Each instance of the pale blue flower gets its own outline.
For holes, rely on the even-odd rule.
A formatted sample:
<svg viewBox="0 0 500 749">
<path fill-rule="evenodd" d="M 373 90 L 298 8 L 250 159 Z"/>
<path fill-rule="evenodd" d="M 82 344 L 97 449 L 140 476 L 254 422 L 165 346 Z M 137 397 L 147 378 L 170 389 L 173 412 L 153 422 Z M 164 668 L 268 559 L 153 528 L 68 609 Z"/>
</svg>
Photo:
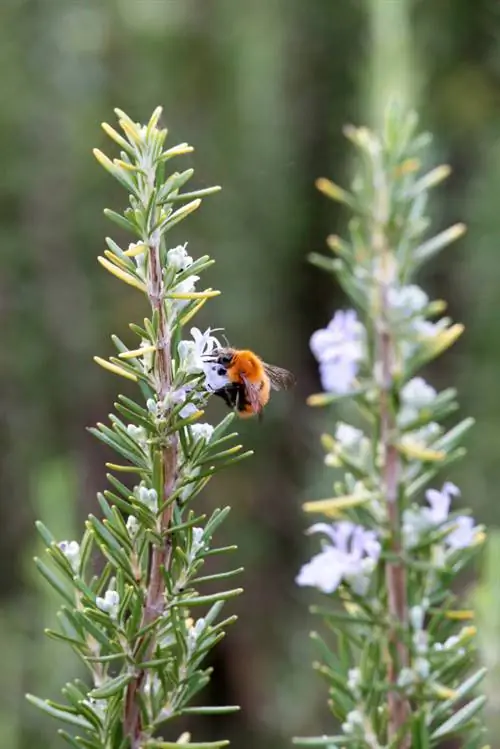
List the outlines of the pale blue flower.
<svg viewBox="0 0 500 749">
<path fill-rule="evenodd" d="M 212 425 L 208 423 L 197 423 L 190 426 L 190 431 L 192 436 L 195 441 L 202 439 L 207 442 L 211 439 L 214 429 Z"/>
<path fill-rule="evenodd" d="M 326 593 L 333 593 L 343 580 L 349 583 L 355 592 L 362 596 L 366 592 L 369 582 L 369 576 L 379 558 L 381 547 L 374 532 L 347 521 L 342 521 L 335 524 L 318 523 L 309 528 L 308 534 L 320 532 L 326 534 L 331 542 L 324 545 L 323 550 L 302 567 L 296 579 L 296 583 L 301 586 L 313 586 Z"/>
<path fill-rule="evenodd" d="M 313 354 L 319 363 L 319 370 L 323 389 L 328 392 L 343 394 L 349 392 L 356 376 L 363 353 L 362 344 L 362 327 L 354 310 L 343 311 L 338 310 L 326 328 L 318 330 L 311 336 L 310 347 Z"/>
<path fill-rule="evenodd" d="M 462 515 L 449 520 L 450 511 L 452 498 L 460 496 L 460 489 L 451 482 L 445 482 L 441 490 L 429 489 L 425 494 L 429 507 L 411 508 L 403 512 L 403 535 L 407 548 L 417 545 L 425 534 L 434 527 L 440 527 L 447 533 L 443 540 L 444 544 L 449 550 L 465 548 L 473 544 L 477 534 L 478 528 L 471 517 Z"/>
<path fill-rule="evenodd" d="M 65 556 L 68 560 L 74 573 L 78 573 L 80 565 L 80 546 L 78 542 L 74 541 L 61 541 L 58 545 L 60 549 Z"/>
</svg>

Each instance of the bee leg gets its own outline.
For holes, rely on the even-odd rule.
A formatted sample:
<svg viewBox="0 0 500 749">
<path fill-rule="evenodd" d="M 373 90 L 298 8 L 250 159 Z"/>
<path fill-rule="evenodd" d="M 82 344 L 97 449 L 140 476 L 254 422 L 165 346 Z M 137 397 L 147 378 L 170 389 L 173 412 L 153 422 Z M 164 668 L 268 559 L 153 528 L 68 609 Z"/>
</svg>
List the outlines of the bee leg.
<svg viewBox="0 0 500 749">
<path fill-rule="evenodd" d="M 240 387 L 238 383 L 232 383 L 218 390 L 214 391 L 214 394 L 222 398 L 228 407 L 231 409 L 237 408 L 238 398 Z"/>
</svg>

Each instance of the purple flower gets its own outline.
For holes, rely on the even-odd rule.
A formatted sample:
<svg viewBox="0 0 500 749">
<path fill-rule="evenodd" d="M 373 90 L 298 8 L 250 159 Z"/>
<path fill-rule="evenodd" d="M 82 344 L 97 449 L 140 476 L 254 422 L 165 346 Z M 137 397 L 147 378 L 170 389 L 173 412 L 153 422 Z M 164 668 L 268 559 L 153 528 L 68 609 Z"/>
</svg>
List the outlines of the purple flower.
<svg viewBox="0 0 500 749">
<path fill-rule="evenodd" d="M 449 516 L 452 498 L 460 496 L 460 491 L 457 486 L 450 482 L 445 482 L 441 490 L 429 489 L 425 495 L 430 507 L 406 510 L 403 515 L 403 535 L 408 547 L 418 544 L 423 536 L 434 527 L 440 526 L 446 534 L 443 541 L 449 550 L 465 548 L 473 544 L 479 530 L 471 517 L 462 515 L 450 520 Z"/>
<path fill-rule="evenodd" d="M 381 548 L 374 532 L 347 521 L 343 521 L 335 524 L 319 523 L 315 524 L 308 530 L 308 534 L 320 532 L 326 534 L 331 542 L 324 545 L 323 550 L 302 567 L 296 579 L 298 585 L 315 587 L 325 593 L 333 593 L 343 580 L 349 583 L 355 592 L 361 595 L 365 594 L 369 584 L 369 575 L 373 569 L 379 557 Z"/>
<path fill-rule="evenodd" d="M 459 549 L 466 548 L 472 545 L 478 532 L 477 526 L 474 526 L 474 520 L 469 516 L 458 516 L 450 525 L 451 531 L 446 538 L 446 542 L 449 547 L 453 549 Z"/>
<path fill-rule="evenodd" d="M 423 508 L 422 512 L 430 524 L 437 525 L 441 524 L 448 518 L 452 497 L 460 495 L 460 491 L 457 486 L 450 482 L 445 482 L 441 491 L 430 489 L 426 492 L 426 498 L 430 506 L 429 508 Z"/>
<path fill-rule="evenodd" d="M 325 391 L 341 394 L 349 392 L 358 371 L 359 362 L 362 357 L 362 349 L 361 340 L 362 328 L 354 310 L 343 311 L 339 310 L 335 314 L 328 326 L 313 333 L 310 340 L 310 347 L 313 354 L 319 363 L 319 368 L 322 385 Z"/>
</svg>

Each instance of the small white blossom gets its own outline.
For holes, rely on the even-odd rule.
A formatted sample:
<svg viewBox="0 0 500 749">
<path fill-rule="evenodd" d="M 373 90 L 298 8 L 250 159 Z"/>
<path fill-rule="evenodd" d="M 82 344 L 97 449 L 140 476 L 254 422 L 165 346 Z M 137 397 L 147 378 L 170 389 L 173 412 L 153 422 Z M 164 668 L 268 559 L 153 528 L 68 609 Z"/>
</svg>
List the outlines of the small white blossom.
<svg viewBox="0 0 500 749">
<path fill-rule="evenodd" d="M 400 287 L 401 288 L 389 287 L 387 295 L 387 301 L 389 306 L 396 317 L 407 318 L 412 316 L 422 311 L 428 304 L 429 300 L 427 294 L 418 286 L 413 284 Z"/>
<path fill-rule="evenodd" d="M 363 333 L 363 328 L 353 310 L 343 311 L 339 310 L 335 314 L 328 326 L 313 333 L 310 340 L 310 349 L 319 363 L 320 376 L 323 388 L 327 392 L 342 394 L 348 393 L 351 389 L 363 355 L 362 337 Z"/>
<path fill-rule="evenodd" d="M 203 439 L 207 442 L 209 442 L 213 434 L 214 428 L 211 424 L 207 423 L 197 423 L 190 426 L 190 431 L 193 438 L 196 441 Z"/>
<path fill-rule="evenodd" d="M 190 654 L 194 651 L 197 642 L 206 627 L 206 623 L 205 618 L 201 617 L 190 627 L 188 629 L 187 647 Z"/>
<path fill-rule="evenodd" d="M 144 693 L 148 696 L 156 695 L 159 691 L 161 687 L 161 681 L 157 675 L 149 672 L 146 676 L 144 684 Z"/>
<path fill-rule="evenodd" d="M 135 262 L 138 274 L 141 278 L 146 279 L 146 259 L 147 257 L 146 252 L 147 248 L 144 242 L 140 241 L 136 243 L 130 243 L 128 247 L 128 251 L 133 251 L 140 247 L 142 251 L 137 253 L 132 256 L 133 261 Z"/>
<path fill-rule="evenodd" d="M 422 657 L 417 657 L 414 662 L 414 669 L 416 673 L 421 680 L 425 680 L 429 677 L 430 671 L 430 663 L 426 658 Z"/>
<path fill-rule="evenodd" d="M 147 432 L 143 427 L 132 424 L 128 424 L 127 427 L 127 432 L 131 438 L 135 441 L 140 444 L 145 444 L 147 441 Z"/>
<path fill-rule="evenodd" d="M 128 532 L 131 538 L 134 538 L 137 533 L 139 529 L 139 523 L 137 519 L 134 515 L 130 515 L 127 519 L 126 526 Z"/>
<path fill-rule="evenodd" d="M 104 595 L 104 597 L 96 597 L 96 604 L 98 608 L 104 612 L 109 614 L 112 619 L 115 619 L 117 615 L 120 602 L 120 598 L 118 592 L 113 590 L 107 590 Z"/>
<path fill-rule="evenodd" d="M 191 275 L 183 280 L 171 289 L 172 293 L 181 294 L 189 294 L 195 291 L 196 283 L 199 279 L 199 276 L 195 275 Z M 173 299 L 173 306 L 176 311 L 180 311 L 186 307 L 190 303 L 191 299 Z"/>
<path fill-rule="evenodd" d="M 193 258 L 187 253 L 186 249 L 187 243 L 180 245 L 167 251 L 167 260 L 168 266 L 173 268 L 177 272 L 184 271 L 193 264 Z"/>
<path fill-rule="evenodd" d="M 432 403 L 437 394 L 435 389 L 430 385 L 421 377 L 415 377 L 408 382 L 401 390 L 401 402 L 405 405 L 419 410 Z"/>
<path fill-rule="evenodd" d="M 417 680 L 416 675 L 413 669 L 407 667 L 403 667 L 400 671 L 398 678 L 397 683 L 400 688 L 407 689 L 413 686 Z"/>
<path fill-rule="evenodd" d="M 343 447 L 347 449 L 354 448 L 360 441 L 364 435 L 363 431 L 343 422 L 339 422 L 335 432 L 335 438 L 341 445 Z"/>
<path fill-rule="evenodd" d="M 135 494 L 140 502 L 141 502 L 147 507 L 154 513 L 158 513 L 158 496 L 157 491 L 153 488 L 148 489 L 145 485 L 141 485 L 135 488 Z"/>
<path fill-rule="evenodd" d="M 91 697 L 83 700 L 83 704 L 87 705 L 92 711 L 96 715 L 102 720 L 105 718 L 107 710 L 108 705 L 107 700 L 103 699 L 96 699 Z"/>
<path fill-rule="evenodd" d="M 188 385 L 168 392 L 160 403 L 160 407 L 161 411 L 166 411 L 176 406 L 185 402 L 192 391 L 192 387 Z M 179 410 L 179 414 L 181 418 L 186 418 L 197 412 L 198 409 L 193 401 L 189 401 L 184 407 Z"/>
<path fill-rule="evenodd" d="M 328 536 L 332 543 L 325 544 L 323 550 L 302 567 L 296 579 L 298 585 L 315 587 L 325 593 L 333 593 L 343 580 L 347 581 L 358 595 L 364 595 L 369 585 L 369 577 L 379 557 L 381 548 L 374 532 L 370 531 L 346 521 L 342 521 L 332 525 L 325 523 L 318 523 L 309 528 L 308 533 L 324 533 Z"/>
<path fill-rule="evenodd" d="M 357 694 L 361 685 L 361 672 L 359 668 L 352 668 L 354 669 L 349 669 L 348 674 L 348 679 L 347 684 L 349 689 L 355 694 Z"/>
<path fill-rule="evenodd" d="M 74 573 L 77 574 L 79 570 L 80 564 L 80 545 L 75 541 L 67 542 L 69 541 L 61 541 L 58 545 L 60 549 L 64 555 L 68 560 Z"/>
<path fill-rule="evenodd" d="M 425 630 L 421 629 L 415 632 L 412 639 L 413 639 L 414 648 L 417 654 L 423 655 L 427 653 L 428 649 L 429 635 Z"/>
<path fill-rule="evenodd" d="M 409 616 L 412 628 L 415 630 L 422 630 L 423 626 L 425 614 L 425 609 L 421 606 L 417 605 L 410 608 L 409 612 Z"/>
<path fill-rule="evenodd" d="M 193 490 L 196 485 L 194 481 L 189 481 L 182 489 L 179 496 L 179 500 L 181 504 L 186 501 L 190 496 Z M 184 473 L 183 478 L 185 482 L 189 479 L 194 479 L 201 472 L 201 468 L 199 465 L 189 469 Z"/>
<path fill-rule="evenodd" d="M 197 328 L 193 327 L 190 332 L 193 340 L 183 340 L 178 343 L 178 352 L 180 360 L 180 368 L 188 374 L 195 374 L 204 372 L 205 358 L 210 356 L 215 348 L 220 348 L 220 344 L 217 338 L 212 335 L 210 327 L 203 333 Z"/>
<path fill-rule="evenodd" d="M 204 529 L 199 527 L 193 527 L 192 532 L 192 539 L 191 546 L 188 558 L 189 562 L 192 562 L 195 558 L 199 551 L 205 547 L 205 542 L 203 541 Z"/>
<path fill-rule="evenodd" d="M 350 735 L 354 734 L 358 734 L 364 731 L 364 721 L 362 713 L 358 710 L 351 710 L 346 716 L 346 721 L 342 725 L 342 729 L 344 733 Z"/>
<path fill-rule="evenodd" d="M 152 398 L 148 398 L 146 404 L 147 409 L 151 414 L 156 416 L 158 413 L 158 403 Z"/>
</svg>

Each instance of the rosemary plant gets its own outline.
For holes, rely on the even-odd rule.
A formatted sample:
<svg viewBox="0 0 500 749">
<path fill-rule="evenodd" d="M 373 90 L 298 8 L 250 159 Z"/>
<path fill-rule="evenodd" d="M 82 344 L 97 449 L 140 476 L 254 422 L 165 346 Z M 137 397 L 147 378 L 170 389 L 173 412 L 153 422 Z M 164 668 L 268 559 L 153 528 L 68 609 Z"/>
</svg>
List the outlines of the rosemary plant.
<svg viewBox="0 0 500 749">
<path fill-rule="evenodd" d="M 125 462 L 107 464 L 109 489 L 98 495 L 102 519 L 90 515 L 81 541 L 57 541 L 41 522 L 36 525 L 47 547 L 48 564 L 37 558 L 37 568 L 64 600 L 59 612 L 60 631 L 47 631 L 48 635 L 70 646 L 87 667 L 89 679 L 70 682 L 63 688 L 64 704 L 29 696 L 31 702 L 74 729 L 59 731 L 70 745 L 88 749 L 133 749 L 182 745 L 201 748 L 224 746 L 228 741 L 192 743 L 188 733 L 168 741 L 159 736 L 158 727 L 184 714 L 232 712 L 237 706 L 189 706 L 192 699 L 207 683 L 211 673 L 202 663 L 236 617 L 219 618 L 225 602 L 242 592 L 240 588 L 226 589 L 226 580 L 242 570 L 234 569 L 211 575 L 200 575 L 205 559 L 235 549 L 212 547 L 212 538 L 230 508 L 216 509 L 209 517 L 192 503 L 216 471 L 246 455 L 228 430 L 234 414 L 229 414 L 216 426 L 200 422 L 209 393 L 227 381 L 209 361 L 209 355 L 219 344 L 210 329 L 203 333 L 194 327 L 186 338 L 183 330 L 209 298 L 219 293 L 213 290 L 195 291 L 201 273 L 213 263 L 207 255 L 194 260 L 183 245 L 168 249 L 167 232 L 199 207 L 202 198 L 217 191 L 217 187 L 182 193 L 194 170 L 164 174 L 170 159 L 194 150 L 185 143 L 164 150 L 167 131 L 157 128 L 162 109 L 157 108 L 146 126 L 137 125 L 123 112 L 116 110 L 123 135 L 104 123 L 104 130 L 121 148 L 120 157 L 112 160 L 96 149 L 95 158 L 129 193 L 129 206 L 122 215 L 107 209 L 105 214 L 135 239 L 125 250 L 109 237 L 99 262 L 111 274 L 145 296 L 152 311 L 141 325 L 129 324 L 138 342 L 130 347 L 112 335 L 118 355 L 94 360 L 105 369 L 138 385 L 138 400 L 119 395 L 108 423 L 89 430 Z M 205 586 L 215 582 L 215 593 Z"/>
<path fill-rule="evenodd" d="M 450 387 L 438 393 L 417 371 L 444 351 L 458 338 L 464 328 L 441 316 L 446 306 L 442 300 L 433 301 L 413 280 L 422 265 L 465 232 L 461 223 L 425 240 L 429 223 L 426 213 L 429 190 L 448 176 L 450 169 L 443 165 L 422 174 L 421 160 L 430 137 L 416 134 L 417 117 L 401 115 L 395 107 L 389 109 L 381 136 L 363 128 L 347 127 L 345 133 L 360 157 L 350 192 L 323 178 L 316 183 L 321 192 L 352 210 L 348 240 L 330 235 L 327 242 L 335 258 L 313 254 L 311 262 L 337 277 L 354 309 L 337 311 L 327 327 L 314 333 L 309 344 L 319 364 L 323 392 L 309 397 L 310 406 L 326 406 L 347 399 L 346 411 L 359 419 L 353 424 L 338 422 L 322 438 L 326 465 L 335 468 L 342 478 L 334 483 L 332 497 L 306 503 L 304 511 L 327 518 L 312 525 L 308 532 L 323 535 L 323 548 L 300 570 L 296 583 L 317 588 L 327 597 L 324 604 L 311 607 L 333 633 L 331 640 L 312 633 L 323 659 L 314 666 L 327 682 L 332 713 L 341 724 L 341 734 L 295 739 L 298 745 L 382 749 L 427 749 L 453 735 L 459 735 L 468 749 L 482 746 L 480 713 L 485 697 L 474 693 L 486 670 L 475 666 L 476 638 L 472 612 L 461 607 L 455 580 L 483 542 L 484 532 L 468 514 L 451 507 L 461 491 L 446 478 L 451 465 L 465 454 L 461 442 L 474 421 L 468 417 L 450 426 L 447 418 L 457 410 L 456 391 Z"/>
</svg>

